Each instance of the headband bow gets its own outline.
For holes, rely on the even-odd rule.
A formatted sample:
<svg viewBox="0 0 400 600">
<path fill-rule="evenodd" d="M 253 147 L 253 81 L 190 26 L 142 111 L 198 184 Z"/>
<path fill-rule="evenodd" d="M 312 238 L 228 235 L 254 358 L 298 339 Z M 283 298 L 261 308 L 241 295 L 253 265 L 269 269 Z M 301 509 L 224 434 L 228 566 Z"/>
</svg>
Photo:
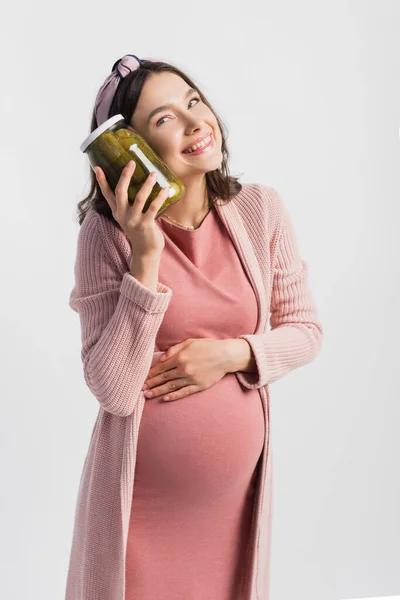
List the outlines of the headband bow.
<svg viewBox="0 0 400 600">
<path fill-rule="evenodd" d="M 107 77 L 98 92 L 95 102 L 95 113 L 98 126 L 100 125 L 109 118 L 109 112 L 112 101 L 121 80 L 126 77 L 129 73 L 139 68 L 144 60 L 154 62 L 159 59 L 145 58 L 141 59 L 132 54 L 127 54 L 114 63 L 111 74 Z"/>
</svg>

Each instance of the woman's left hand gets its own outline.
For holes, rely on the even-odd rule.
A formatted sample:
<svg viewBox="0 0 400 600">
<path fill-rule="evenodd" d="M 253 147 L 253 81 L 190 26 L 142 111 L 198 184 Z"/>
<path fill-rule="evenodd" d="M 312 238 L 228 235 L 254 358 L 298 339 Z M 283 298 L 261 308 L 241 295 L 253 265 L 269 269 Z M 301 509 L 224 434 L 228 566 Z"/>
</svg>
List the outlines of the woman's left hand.
<svg viewBox="0 0 400 600">
<path fill-rule="evenodd" d="M 210 387 L 219 381 L 229 370 L 231 362 L 226 339 L 219 340 L 206 338 L 188 339 L 169 348 L 161 358 L 159 362 L 151 368 L 142 390 L 151 390 L 151 396 L 145 392 L 145 397 L 155 397 L 165 395 L 164 400 L 176 400 Z"/>
</svg>

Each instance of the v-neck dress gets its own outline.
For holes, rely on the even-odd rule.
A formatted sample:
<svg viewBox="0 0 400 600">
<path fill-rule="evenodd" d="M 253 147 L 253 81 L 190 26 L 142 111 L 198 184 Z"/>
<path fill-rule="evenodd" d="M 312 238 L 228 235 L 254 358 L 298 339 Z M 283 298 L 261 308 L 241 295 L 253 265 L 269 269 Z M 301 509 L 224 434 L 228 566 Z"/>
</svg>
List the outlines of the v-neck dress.
<svg viewBox="0 0 400 600">
<path fill-rule="evenodd" d="M 178 400 L 165 402 L 159 397 L 146 400 L 139 430 L 135 476 L 126 555 L 126 600 L 242 600 L 241 587 L 250 536 L 258 467 L 264 441 L 264 415 L 259 389 L 246 389 L 232 372 L 211 387 Z M 159 270 L 159 281 L 171 288 L 173 295 L 157 334 L 155 350 L 165 352 L 169 347 L 189 338 L 225 339 L 255 332 L 258 314 L 256 298 L 232 241 L 216 210 L 212 208 L 197 229 L 186 230 L 160 217 L 157 222 L 166 239 Z"/>
</svg>

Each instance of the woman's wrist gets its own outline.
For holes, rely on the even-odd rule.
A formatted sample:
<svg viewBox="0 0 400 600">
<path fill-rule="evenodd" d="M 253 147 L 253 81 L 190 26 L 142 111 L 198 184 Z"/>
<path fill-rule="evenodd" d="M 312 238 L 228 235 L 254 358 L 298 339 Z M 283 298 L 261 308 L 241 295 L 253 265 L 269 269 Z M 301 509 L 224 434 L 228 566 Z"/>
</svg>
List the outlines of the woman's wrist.
<svg viewBox="0 0 400 600">
<path fill-rule="evenodd" d="M 226 344 L 228 359 L 228 372 L 244 371 L 245 372 L 256 372 L 257 368 L 255 358 L 250 344 L 244 338 L 234 338 L 223 340 Z"/>
<path fill-rule="evenodd" d="M 157 291 L 160 261 L 156 259 L 146 259 L 138 258 L 136 259 L 132 259 L 130 271 L 130 274 L 146 287 L 147 287 L 153 291 Z"/>
</svg>

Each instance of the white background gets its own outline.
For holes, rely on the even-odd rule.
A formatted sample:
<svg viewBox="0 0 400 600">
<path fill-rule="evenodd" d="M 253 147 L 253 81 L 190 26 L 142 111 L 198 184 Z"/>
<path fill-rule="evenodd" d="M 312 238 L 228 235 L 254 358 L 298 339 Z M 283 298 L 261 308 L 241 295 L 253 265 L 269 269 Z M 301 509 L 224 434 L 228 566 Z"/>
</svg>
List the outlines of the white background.
<svg viewBox="0 0 400 600">
<path fill-rule="evenodd" d="M 84 383 L 80 357 L 80 318 L 68 307 L 79 226 L 75 219 L 76 204 L 88 193 L 89 165 L 79 146 L 88 133 L 95 94 L 117 59 L 128 53 L 164 58 L 192 76 L 228 127 L 231 174 L 276 188 L 290 211 L 304 259 L 308 262 L 310 284 L 325 332 L 322 352 L 314 362 L 270 385 L 274 466 L 274 503 L 270 600 L 321 600 L 392 595 L 400 593 L 400 551 L 399 332 L 400 3 L 395 0 L 363 1 L 222 1 L 150 3 L 7 3 L 1 26 L 2 63 L 1 124 L 2 220 L 0 247 L 2 262 L 1 323 L 2 327 L 1 460 L 1 577 L 4 599 L 56 600 L 64 597 L 78 483 L 99 404 Z"/>
</svg>

